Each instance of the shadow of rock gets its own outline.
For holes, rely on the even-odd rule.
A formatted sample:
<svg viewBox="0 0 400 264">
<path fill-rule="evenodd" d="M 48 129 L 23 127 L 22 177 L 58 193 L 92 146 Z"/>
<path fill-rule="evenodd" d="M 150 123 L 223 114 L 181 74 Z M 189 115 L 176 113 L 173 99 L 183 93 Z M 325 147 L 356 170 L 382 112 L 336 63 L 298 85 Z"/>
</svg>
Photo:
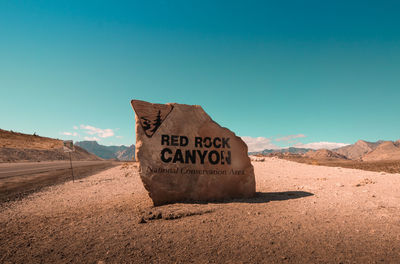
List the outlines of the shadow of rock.
<svg viewBox="0 0 400 264">
<path fill-rule="evenodd" d="M 255 196 L 251 198 L 243 199 L 236 199 L 229 201 L 225 201 L 228 202 L 232 202 L 251 203 L 267 203 L 271 201 L 283 201 L 293 199 L 297 199 L 315 195 L 313 193 L 301 191 L 286 191 L 284 192 L 257 192 Z"/>
<path fill-rule="evenodd" d="M 312 193 L 301 191 L 288 191 L 284 192 L 257 192 L 255 196 L 251 198 L 236 199 L 232 199 L 223 201 L 187 201 L 167 204 L 160 206 L 155 206 L 144 212 L 139 220 L 140 225 L 149 221 L 162 219 L 167 220 L 172 220 L 181 218 L 189 216 L 200 215 L 212 213 L 216 210 L 214 209 L 205 209 L 201 207 L 197 207 L 197 205 L 216 204 L 243 203 L 253 204 L 262 203 L 267 203 L 271 201 L 283 201 L 293 199 L 297 199 L 315 195 Z M 187 206 L 190 204 L 196 207 Z M 184 205 L 184 207 L 180 206 Z"/>
<path fill-rule="evenodd" d="M 226 200 L 218 201 L 182 201 L 176 203 L 191 204 L 213 204 L 234 203 L 267 203 L 271 201 L 283 201 L 293 199 L 297 199 L 315 195 L 313 193 L 301 191 L 286 191 L 284 192 L 256 192 L 255 196 L 250 198 L 238 198 Z"/>
</svg>

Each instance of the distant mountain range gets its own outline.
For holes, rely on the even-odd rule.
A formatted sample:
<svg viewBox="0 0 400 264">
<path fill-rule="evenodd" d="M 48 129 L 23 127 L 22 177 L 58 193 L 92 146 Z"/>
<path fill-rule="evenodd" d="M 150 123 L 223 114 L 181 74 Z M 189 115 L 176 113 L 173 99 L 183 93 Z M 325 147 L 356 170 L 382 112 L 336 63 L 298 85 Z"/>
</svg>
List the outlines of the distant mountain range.
<svg viewBox="0 0 400 264">
<path fill-rule="evenodd" d="M 288 147 L 290 148 L 276 149 L 266 149 L 262 151 L 256 152 L 249 152 L 249 155 L 255 155 L 260 154 L 265 155 L 269 154 L 282 153 L 301 154 L 304 154 L 313 149 L 305 148 Z"/>
<path fill-rule="evenodd" d="M 363 156 L 368 153 L 371 152 L 377 148 L 380 144 L 384 142 L 385 141 L 370 142 L 362 140 L 358 140 L 355 144 L 349 145 L 339 148 L 332 150 L 337 153 L 345 156 L 349 159 L 356 160 L 362 159 Z"/>
<path fill-rule="evenodd" d="M 375 142 L 370 142 L 362 140 L 358 140 L 355 144 L 350 145 L 333 150 L 334 152 L 344 156 L 348 159 L 354 160 L 369 161 L 387 161 L 400 160 L 400 140 L 396 141 L 384 141 L 380 140 Z"/>
<path fill-rule="evenodd" d="M 395 142 L 389 141 L 385 141 L 380 144 L 372 151 L 363 156 L 362 158 L 364 161 L 368 161 L 389 160 L 400 160 L 400 140 L 399 140 Z"/>
<path fill-rule="evenodd" d="M 79 141 L 81 142 L 77 142 L 74 144 L 86 150 L 91 153 L 95 154 L 95 155 L 104 159 L 113 159 L 129 161 L 127 160 L 133 160 L 135 155 L 135 145 L 132 145 L 128 147 L 123 145 L 119 146 L 107 146 L 101 145 L 96 141 Z"/>
<path fill-rule="evenodd" d="M 318 150 L 312 150 L 304 154 L 304 156 L 309 158 L 316 159 L 341 159 L 345 160 L 349 159 L 345 156 L 336 152 L 330 150 L 324 149 L 320 149 Z"/>
<path fill-rule="evenodd" d="M 268 149 L 258 152 L 250 152 L 249 155 L 255 155 L 260 154 L 264 155 L 285 154 L 292 154 L 317 159 L 344 159 L 366 161 L 400 160 L 400 140 L 394 141 L 384 141 L 380 140 L 375 142 L 370 142 L 362 140 L 358 140 L 356 143 L 339 148 L 331 150 L 322 149 L 318 150 L 303 148 L 296 148 L 292 147 L 283 149 L 272 150 Z"/>
</svg>

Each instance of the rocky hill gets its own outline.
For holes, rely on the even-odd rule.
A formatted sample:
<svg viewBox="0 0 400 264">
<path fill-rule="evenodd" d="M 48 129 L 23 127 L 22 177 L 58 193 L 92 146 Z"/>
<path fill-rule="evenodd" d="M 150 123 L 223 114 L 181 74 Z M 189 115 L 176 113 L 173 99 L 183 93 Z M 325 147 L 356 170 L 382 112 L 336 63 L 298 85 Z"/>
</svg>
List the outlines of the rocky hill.
<svg viewBox="0 0 400 264">
<path fill-rule="evenodd" d="M 322 159 L 340 159 L 345 160 L 347 159 L 346 156 L 340 154 L 326 149 L 321 149 L 319 150 L 311 150 L 305 154 L 304 155 L 305 157 L 319 160 Z"/>
<path fill-rule="evenodd" d="M 400 142 L 398 141 L 394 142 L 390 141 L 385 141 L 378 146 L 372 151 L 368 153 L 363 157 L 363 161 L 371 161 L 390 160 L 400 160 Z"/>
<path fill-rule="evenodd" d="M 363 140 L 359 140 L 354 144 L 350 145 L 340 148 L 334 150 L 335 152 L 343 155 L 350 159 L 357 160 L 355 159 L 360 159 L 366 154 L 372 151 L 381 143 L 380 141 L 376 142 L 368 142 Z"/>
<path fill-rule="evenodd" d="M 35 134 L 31 135 L 0 129 L 0 148 L 28 149 L 34 149 L 41 150 L 41 149 L 45 150 L 62 148 L 63 144 L 61 140 L 46 137 L 42 137 Z"/>
<path fill-rule="evenodd" d="M 363 156 L 377 148 L 383 141 L 372 142 L 368 142 L 363 140 L 358 140 L 355 144 L 349 145 L 336 149 L 332 150 L 335 152 L 342 155 L 347 157 L 348 159 L 357 160 L 361 160 Z"/>
<path fill-rule="evenodd" d="M 63 144 L 61 140 L 35 135 L 26 134 L 10 131 L 0 129 L 0 162 L 9 162 L 32 161 L 44 161 L 65 160 L 69 160 L 69 153 L 65 153 L 63 150 Z M 79 147 L 76 147 L 74 152 L 70 153 L 73 160 L 102 160 L 99 157 Z"/>
<path fill-rule="evenodd" d="M 136 146 L 132 145 L 128 147 L 123 145 L 121 146 L 105 146 L 100 144 L 99 145 L 97 141 L 79 141 L 81 142 L 76 142 L 75 145 L 80 147 L 104 159 L 111 159 L 124 160 L 128 161 L 129 160 L 133 160 L 135 153 L 135 147 Z"/>
</svg>

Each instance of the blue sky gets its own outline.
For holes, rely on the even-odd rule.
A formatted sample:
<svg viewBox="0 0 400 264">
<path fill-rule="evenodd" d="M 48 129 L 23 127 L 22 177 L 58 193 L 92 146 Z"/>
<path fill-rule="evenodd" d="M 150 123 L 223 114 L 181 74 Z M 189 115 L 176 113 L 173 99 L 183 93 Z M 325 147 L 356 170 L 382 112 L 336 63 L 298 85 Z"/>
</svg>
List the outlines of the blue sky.
<svg viewBox="0 0 400 264">
<path fill-rule="evenodd" d="M 104 145 L 129 145 L 135 142 L 134 113 L 130 105 L 131 98 L 160 103 L 174 102 L 201 105 L 215 121 L 246 137 L 249 144 L 267 147 L 301 146 L 323 142 L 352 143 L 359 139 L 374 141 L 379 139 L 396 140 L 400 138 L 400 15 L 400 3 L 395 1 L 202 1 L 0 1 L 0 75 L 1 105 L 0 128 L 52 137 L 77 140 L 96 137 Z"/>
</svg>

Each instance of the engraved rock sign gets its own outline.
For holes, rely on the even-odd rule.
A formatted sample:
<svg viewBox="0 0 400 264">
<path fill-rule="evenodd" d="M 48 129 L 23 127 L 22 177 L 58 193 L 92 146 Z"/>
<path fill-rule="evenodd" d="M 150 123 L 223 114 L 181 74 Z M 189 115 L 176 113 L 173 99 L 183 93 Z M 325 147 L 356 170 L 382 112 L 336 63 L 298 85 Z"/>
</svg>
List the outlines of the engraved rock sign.
<svg viewBox="0 0 400 264">
<path fill-rule="evenodd" d="M 220 126 L 210 118 L 200 106 L 185 105 L 173 103 L 169 104 L 154 104 L 144 101 L 132 100 L 131 103 L 136 115 L 136 156 L 140 164 L 140 176 L 144 185 L 155 205 L 161 205 L 167 203 L 183 201 L 212 201 L 236 198 L 252 197 L 255 193 L 255 180 L 254 171 L 247 153 L 247 146 L 241 139 L 228 129 Z"/>
</svg>

